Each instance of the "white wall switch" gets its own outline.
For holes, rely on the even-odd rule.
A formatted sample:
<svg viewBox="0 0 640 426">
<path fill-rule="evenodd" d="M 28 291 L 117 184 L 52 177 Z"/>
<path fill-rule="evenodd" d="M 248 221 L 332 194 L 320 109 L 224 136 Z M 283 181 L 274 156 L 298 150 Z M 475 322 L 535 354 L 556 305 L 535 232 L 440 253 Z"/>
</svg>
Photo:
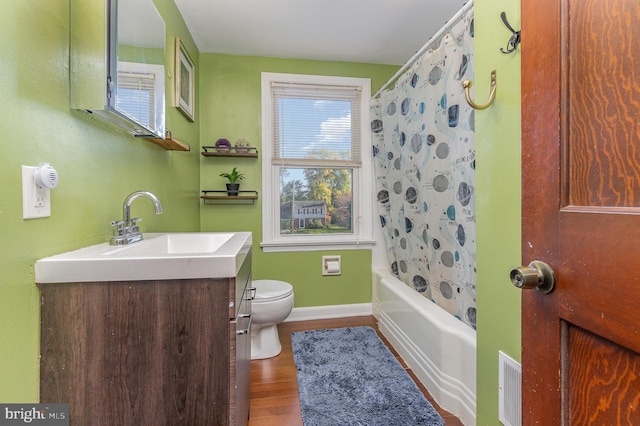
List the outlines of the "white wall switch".
<svg viewBox="0 0 640 426">
<path fill-rule="evenodd" d="M 23 205 L 23 219 L 28 219 L 46 217 L 51 217 L 50 189 L 42 188 L 35 184 L 34 172 L 38 167 L 22 166 L 22 183 Z"/>
</svg>

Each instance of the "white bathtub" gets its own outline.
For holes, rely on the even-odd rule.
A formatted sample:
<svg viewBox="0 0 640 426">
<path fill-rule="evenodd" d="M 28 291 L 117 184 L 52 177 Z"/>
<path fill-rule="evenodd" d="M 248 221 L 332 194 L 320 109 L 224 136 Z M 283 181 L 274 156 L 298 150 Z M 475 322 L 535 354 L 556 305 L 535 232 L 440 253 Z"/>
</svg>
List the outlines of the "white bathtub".
<svg viewBox="0 0 640 426">
<path fill-rule="evenodd" d="M 442 408 L 455 415 L 466 425 L 476 425 L 476 334 L 474 330 L 457 319 L 429 300 L 423 297 L 386 271 L 381 269 L 373 269 L 373 281 L 372 310 L 379 323 L 379 328 L 423 384 L 435 400 Z"/>
</svg>

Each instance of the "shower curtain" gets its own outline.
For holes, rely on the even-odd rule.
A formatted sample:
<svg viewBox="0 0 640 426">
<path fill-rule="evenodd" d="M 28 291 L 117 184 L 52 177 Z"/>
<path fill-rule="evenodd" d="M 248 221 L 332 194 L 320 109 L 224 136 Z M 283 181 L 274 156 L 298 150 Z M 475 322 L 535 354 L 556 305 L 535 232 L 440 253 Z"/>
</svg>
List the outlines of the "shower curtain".
<svg viewBox="0 0 640 426">
<path fill-rule="evenodd" d="M 391 272 L 409 286 L 470 326 L 475 328 L 476 309 L 475 194 L 475 153 L 474 110 L 467 104 L 461 84 L 464 79 L 473 80 L 473 8 L 469 8 L 425 53 L 397 80 L 393 88 L 382 92 L 380 97 L 371 100 L 371 125 L 378 206 Z"/>
</svg>

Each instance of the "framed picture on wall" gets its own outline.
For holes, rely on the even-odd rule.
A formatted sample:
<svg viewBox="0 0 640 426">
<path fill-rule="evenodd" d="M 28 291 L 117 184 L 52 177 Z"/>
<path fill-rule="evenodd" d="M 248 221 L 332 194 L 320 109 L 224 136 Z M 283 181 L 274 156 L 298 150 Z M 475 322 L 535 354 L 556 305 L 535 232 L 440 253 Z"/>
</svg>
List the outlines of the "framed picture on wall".
<svg viewBox="0 0 640 426">
<path fill-rule="evenodd" d="M 175 83 L 175 92 L 176 106 L 190 121 L 194 122 L 195 112 L 195 66 L 180 38 L 176 38 L 175 56 L 176 58 Z"/>
</svg>

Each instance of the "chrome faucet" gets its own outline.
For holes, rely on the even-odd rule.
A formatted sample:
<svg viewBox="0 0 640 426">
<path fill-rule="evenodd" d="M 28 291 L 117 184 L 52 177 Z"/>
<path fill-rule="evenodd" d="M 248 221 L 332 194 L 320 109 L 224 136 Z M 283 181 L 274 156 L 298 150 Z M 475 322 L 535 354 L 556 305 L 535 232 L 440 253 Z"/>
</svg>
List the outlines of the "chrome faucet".
<svg viewBox="0 0 640 426">
<path fill-rule="evenodd" d="M 130 213 L 130 207 L 133 201 L 134 200 L 140 197 L 145 197 L 151 199 L 154 204 L 156 214 L 162 214 L 162 207 L 160 201 L 155 195 L 148 191 L 137 191 L 130 194 L 125 200 L 123 204 L 123 220 L 119 221 L 112 221 L 111 224 L 115 228 L 113 232 L 113 236 L 110 241 L 110 245 L 125 245 L 134 243 L 143 239 L 142 233 L 140 231 L 137 223 L 143 219 L 139 218 L 131 218 Z"/>
</svg>

